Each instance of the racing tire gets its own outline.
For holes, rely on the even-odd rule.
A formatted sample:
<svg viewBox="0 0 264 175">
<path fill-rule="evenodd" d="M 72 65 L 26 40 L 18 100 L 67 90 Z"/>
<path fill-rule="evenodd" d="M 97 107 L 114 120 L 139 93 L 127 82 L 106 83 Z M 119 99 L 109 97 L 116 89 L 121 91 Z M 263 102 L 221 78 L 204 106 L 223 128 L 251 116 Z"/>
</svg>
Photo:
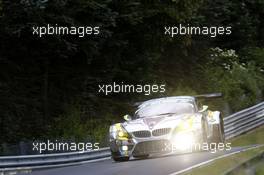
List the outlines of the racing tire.
<svg viewBox="0 0 264 175">
<path fill-rule="evenodd" d="M 206 124 L 204 120 L 202 120 L 202 138 L 201 142 L 204 143 L 208 143 L 207 132 L 208 132 L 207 129 Z"/>
<path fill-rule="evenodd" d="M 224 143 L 225 139 L 224 138 L 224 133 L 221 124 L 215 124 L 217 125 L 213 125 L 213 137 L 211 142 L 219 144 L 217 143 Z"/>
<path fill-rule="evenodd" d="M 114 155 L 114 154 L 111 150 L 111 156 L 113 160 L 117 162 L 121 162 L 128 161 L 130 157 L 128 156 L 122 157 Z"/>
<path fill-rule="evenodd" d="M 222 137 L 222 142 L 225 143 L 225 137 L 224 124 L 223 118 L 220 114 L 220 126 Z"/>
<path fill-rule="evenodd" d="M 122 162 L 129 161 L 129 157 L 112 157 L 113 160 L 117 162 Z"/>
<path fill-rule="evenodd" d="M 207 135 L 208 130 L 206 124 L 206 122 L 203 118 L 202 121 L 202 131 L 201 135 L 200 144 L 204 145 L 202 144 L 208 144 L 209 141 Z M 201 148 L 197 149 L 198 150 L 195 149 L 196 152 L 200 152 L 198 151 L 202 152 L 205 151 Z"/>
</svg>

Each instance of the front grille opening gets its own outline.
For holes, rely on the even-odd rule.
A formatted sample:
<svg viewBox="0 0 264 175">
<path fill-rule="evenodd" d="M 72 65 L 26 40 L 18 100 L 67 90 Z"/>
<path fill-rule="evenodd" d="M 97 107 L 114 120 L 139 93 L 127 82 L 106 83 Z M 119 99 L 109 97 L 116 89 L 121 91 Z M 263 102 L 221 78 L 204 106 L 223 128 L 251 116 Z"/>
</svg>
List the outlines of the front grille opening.
<svg viewBox="0 0 264 175">
<path fill-rule="evenodd" d="M 151 135 L 150 131 L 146 131 L 148 130 L 144 131 L 137 131 L 133 132 L 133 134 L 135 137 L 142 138 L 150 137 Z"/>
<path fill-rule="evenodd" d="M 132 154 L 135 155 L 144 155 L 154 153 L 167 153 L 171 152 L 172 148 L 171 146 L 171 142 L 167 140 L 156 140 L 154 141 L 147 141 L 139 143 L 135 146 L 135 148 Z"/>
<path fill-rule="evenodd" d="M 160 136 L 169 134 L 171 130 L 171 128 L 160 128 L 162 129 L 157 129 L 152 131 L 152 135 L 155 136 Z"/>
</svg>

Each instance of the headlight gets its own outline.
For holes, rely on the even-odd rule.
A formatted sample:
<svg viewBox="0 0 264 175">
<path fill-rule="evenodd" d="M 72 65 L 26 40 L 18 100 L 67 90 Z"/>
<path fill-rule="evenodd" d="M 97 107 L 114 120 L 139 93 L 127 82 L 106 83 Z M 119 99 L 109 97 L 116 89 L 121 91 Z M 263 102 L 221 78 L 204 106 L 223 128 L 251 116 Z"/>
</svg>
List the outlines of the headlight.
<svg viewBox="0 0 264 175">
<path fill-rule="evenodd" d="M 181 126 L 183 130 L 188 130 L 192 128 L 192 123 L 188 122 L 190 121 L 186 121 L 182 123 L 182 126 Z"/>
<path fill-rule="evenodd" d="M 188 131 L 193 129 L 193 125 L 194 121 L 193 123 L 193 118 L 189 118 L 191 119 L 186 119 L 181 121 L 177 127 L 175 129 L 173 133 L 176 134 L 174 133 L 178 133 L 184 131 Z"/>
<path fill-rule="evenodd" d="M 110 137 L 115 138 L 113 139 L 123 140 L 127 140 L 129 139 L 129 135 L 127 131 L 125 130 L 121 124 L 122 123 L 117 123 L 119 124 L 116 124 L 110 127 Z"/>
<path fill-rule="evenodd" d="M 192 132 L 183 132 L 185 133 L 180 133 L 176 134 L 172 137 L 172 141 L 173 149 L 176 150 L 191 150 L 193 145 L 195 141 L 194 136 Z"/>
<path fill-rule="evenodd" d="M 193 118 L 187 118 L 189 119 L 182 120 L 179 124 L 175 129 L 173 133 L 172 134 L 171 141 L 173 148 L 173 150 L 182 150 L 180 151 L 191 149 L 194 142 L 194 136 L 192 132 L 191 132 L 193 128 Z"/>
<path fill-rule="evenodd" d="M 126 131 L 122 129 L 123 130 L 118 131 L 117 134 L 119 138 L 123 138 L 124 136 L 124 138 L 128 138 L 128 133 Z"/>
</svg>

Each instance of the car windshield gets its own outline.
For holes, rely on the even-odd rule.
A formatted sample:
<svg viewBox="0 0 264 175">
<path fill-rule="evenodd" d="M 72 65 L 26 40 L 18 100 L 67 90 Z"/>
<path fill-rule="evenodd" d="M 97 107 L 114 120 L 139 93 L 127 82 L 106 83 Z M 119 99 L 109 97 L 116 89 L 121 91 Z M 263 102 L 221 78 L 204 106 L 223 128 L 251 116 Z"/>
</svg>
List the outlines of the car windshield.
<svg viewBox="0 0 264 175">
<path fill-rule="evenodd" d="M 149 104 L 145 106 L 141 107 L 136 111 L 135 115 L 137 118 L 148 117 L 157 116 L 167 114 L 177 114 L 194 113 L 195 111 L 195 109 L 193 104 L 189 102 L 174 102 L 168 101 L 170 102 L 164 102 L 153 104 Z"/>
</svg>

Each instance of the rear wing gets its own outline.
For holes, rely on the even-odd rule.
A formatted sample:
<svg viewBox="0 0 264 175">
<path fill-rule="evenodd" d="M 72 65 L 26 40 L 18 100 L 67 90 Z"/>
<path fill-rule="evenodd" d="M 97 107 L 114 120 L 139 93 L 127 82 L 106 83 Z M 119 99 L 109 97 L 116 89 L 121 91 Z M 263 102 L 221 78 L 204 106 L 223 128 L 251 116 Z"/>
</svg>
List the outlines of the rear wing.
<svg viewBox="0 0 264 175">
<path fill-rule="evenodd" d="M 181 97 L 188 98 L 194 98 L 199 100 L 200 99 L 209 99 L 222 97 L 222 93 L 211 93 L 209 94 L 205 94 L 190 96 L 176 96 L 166 97 L 160 98 L 160 99 L 167 98 L 173 98 L 178 97 L 183 98 Z M 145 102 L 147 101 L 142 101 L 144 102 L 137 102 L 131 105 L 134 107 L 137 107 L 144 103 Z M 152 100 L 148 100 L 148 102 L 154 101 L 159 99 L 153 99 Z"/>
<path fill-rule="evenodd" d="M 202 99 L 213 98 L 218 98 L 223 96 L 223 94 L 221 93 L 211 93 L 209 94 L 205 94 L 197 95 L 193 96 L 198 99 Z"/>
</svg>

